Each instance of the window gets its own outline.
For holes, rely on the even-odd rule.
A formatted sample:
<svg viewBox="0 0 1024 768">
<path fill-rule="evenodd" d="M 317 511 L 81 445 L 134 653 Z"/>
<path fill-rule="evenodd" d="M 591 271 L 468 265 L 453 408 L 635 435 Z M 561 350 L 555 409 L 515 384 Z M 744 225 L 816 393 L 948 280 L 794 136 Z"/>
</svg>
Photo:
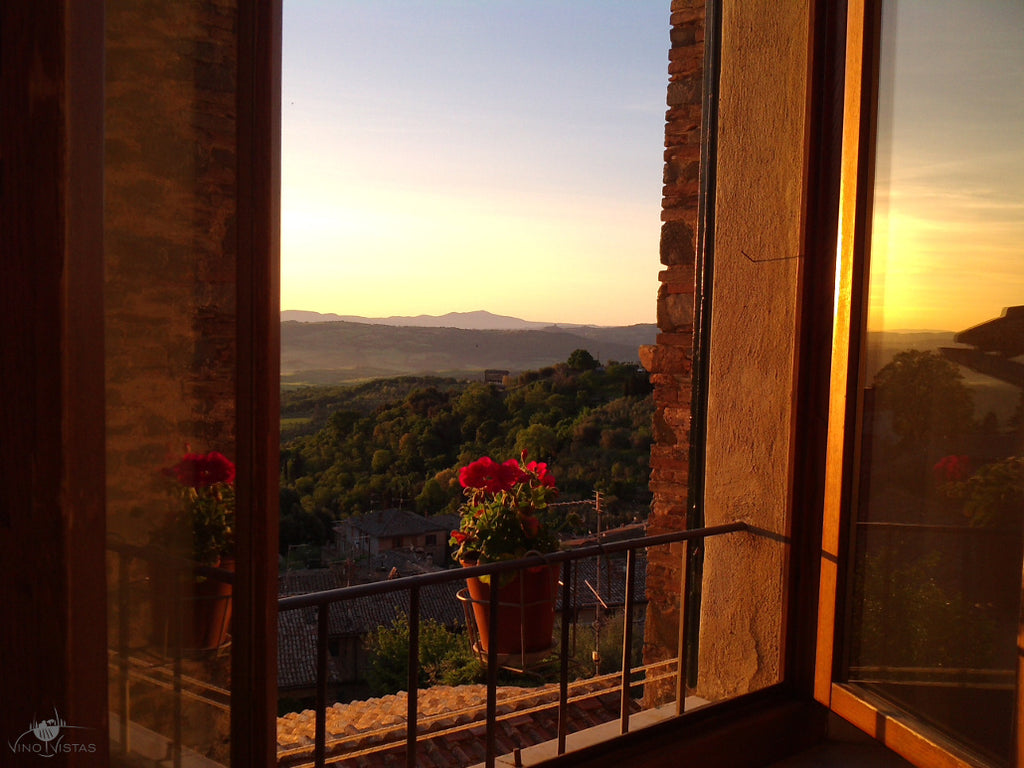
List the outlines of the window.
<svg viewBox="0 0 1024 768">
<path fill-rule="evenodd" d="M 273 738 L 273 596 L 276 590 L 276 546 L 277 352 L 276 180 L 278 41 L 275 3 L 210 8 L 199 2 L 170 2 L 141 17 L 132 3 L 107 3 L 105 16 L 104 227 L 108 580 L 111 758 L 130 762 L 149 748 L 179 759 L 194 752 L 221 764 L 253 764 Z M 208 461 L 218 453 L 216 478 L 190 472 L 198 454 Z M 239 700 L 253 702 L 255 716 L 231 705 Z M 221 513 L 234 508 L 234 523 Z"/>
<path fill-rule="evenodd" d="M 3 121 L 4 196 L 19 203 L 3 207 L 3 234 L 15 278 L 2 284 L 13 307 L 11 343 L 0 352 L 9 399 L 3 420 L 17 438 L 6 442 L 13 467 L 27 452 L 38 458 L 32 472 L 9 473 L 6 504 L 0 512 L 0 565 L 14 605 L 11 615 L 33 617 L 2 637 L 2 646 L 10 687 L 23 695 L 8 698 L 2 716 L 6 740 L 23 730 L 35 712 L 49 711 L 47 700 L 56 702 L 67 721 L 105 734 L 107 653 L 104 623 L 94 619 L 105 598 L 102 515 L 88 514 L 102 509 L 102 465 L 102 361 L 97 354 L 103 333 L 97 322 L 103 262 L 97 238 L 89 249 L 81 237 L 63 238 L 70 224 L 90 220 L 98 233 L 103 211 L 97 216 L 98 189 L 78 184 L 84 180 L 102 184 L 100 138 L 87 132 L 66 131 L 74 160 L 95 163 L 94 173 L 62 167 L 52 156 L 64 149 L 63 116 L 56 101 L 81 109 L 81 97 L 93 94 L 93 127 L 102 115 L 102 23 L 81 35 L 82 15 L 68 11 L 45 12 L 30 4 L 3 5 L 4 73 L 19 75 L 3 78 L 5 105 L 35 88 L 35 98 L 52 109 L 36 119 Z M 276 348 L 275 210 L 276 95 L 275 44 L 279 37 L 273 4 L 243 3 L 223 27 L 237 43 L 237 219 L 230 232 L 238 238 L 235 276 L 237 303 L 235 404 L 239 505 L 247 510 L 240 528 L 234 621 L 239 629 L 232 645 L 233 696 L 247 704 L 231 710 L 230 752 L 233 765 L 271 765 L 274 758 L 274 535 L 272 501 L 276 496 L 276 362 L 259 351 Z M 715 660 L 725 672 L 741 663 L 757 674 L 759 638 L 766 638 L 771 671 L 743 689 L 767 685 L 769 690 L 612 740 L 572 758 L 578 764 L 626 764 L 650 757 L 672 765 L 683 750 L 695 764 L 707 758 L 724 765 L 738 750 L 749 761 L 752 743 L 766 762 L 820 738 L 824 727 L 823 711 L 800 700 L 806 688 L 792 670 L 806 652 L 792 614 L 808 613 L 804 598 L 815 574 L 805 571 L 786 580 L 784 558 L 800 549 L 795 540 L 817 507 L 794 502 L 774 518 L 777 527 L 745 542 L 741 552 L 716 552 L 714 579 L 736 594 L 765 585 L 760 573 L 749 568 L 751 553 L 767 559 L 779 606 L 750 601 L 764 625 L 752 641 L 747 632 Z M 790 217 L 806 208 L 798 198 L 780 206 L 774 192 L 778 179 L 759 177 L 754 185 L 743 161 L 759 159 L 764 148 L 755 139 L 730 143 L 724 196 L 733 200 L 718 232 L 720 252 L 736 258 L 720 260 L 721 270 L 747 270 L 747 281 L 737 280 L 719 303 L 742 302 L 766 284 L 763 276 L 773 263 L 787 270 L 797 265 L 802 243 Z M 845 594 L 837 563 L 845 562 L 845 540 L 838 525 L 847 442 L 844 399 L 846 378 L 838 380 L 830 467 L 821 609 L 824 630 L 820 639 L 818 696 L 862 728 L 921 756 L 929 749 L 920 722 L 897 716 L 895 709 L 872 709 L 863 690 L 851 686 L 852 655 L 832 654 L 835 596 Z M 807 30 L 809 18 L 793 17 L 789 4 L 729 5 L 732 15 L 726 49 L 737 56 L 736 69 L 754 72 L 753 82 L 736 83 L 723 102 L 746 135 L 764 133 L 764 115 L 790 118 L 809 96 L 799 82 L 769 109 L 752 95 L 769 100 L 775 93 L 758 93 L 762 83 L 791 82 L 778 74 L 817 71 L 802 55 L 819 30 Z M 666 391 L 686 396 L 685 328 L 693 307 L 685 291 L 694 282 L 687 213 L 666 205 L 664 299 L 660 308 L 678 327 L 659 352 L 678 353 L 679 367 L 661 372 L 673 381 Z M 798 413 L 793 422 L 770 415 L 773 434 L 782 434 L 787 447 L 778 451 L 766 495 L 774 503 L 791 488 L 795 496 L 809 472 L 786 484 L 788 455 L 807 452 Z M 667 450 L 659 455 L 663 521 L 669 526 L 685 518 L 685 458 Z M 692 193 L 698 142 L 691 135 L 670 146 L 669 195 L 681 207 Z M 844 290 L 839 294 L 838 337 L 842 349 L 850 337 L 851 306 L 860 311 L 859 283 L 854 278 L 852 214 L 844 218 Z M 744 441 L 767 410 L 757 396 L 763 382 L 753 379 L 750 400 L 736 399 L 731 421 L 724 406 L 720 427 Z M 767 288 L 781 300 L 760 306 L 761 317 L 790 322 L 789 311 L 800 306 L 792 286 L 816 261 L 808 257 L 788 274 L 791 279 Z M 805 136 L 821 128 L 814 118 L 805 125 L 787 123 L 786 158 L 798 155 L 787 190 L 803 189 L 801 160 Z M 873 31 L 863 38 L 864 8 L 854 1 L 852 6 L 850 75 L 860 72 L 861 40 L 874 41 Z M 681 101 L 700 88 L 697 80 L 673 80 L 673 109 L 681 124 L 692 124 L 695 104 Z M 681 445 L 689 424 L 680 402 L 672 401 L 659 428 L 673 437 L 666 444 Z M 75 87 L 53 89 L 51 81 L 38 82 L 35 53 L 45 60 L 57 59 L 58 80 Z M 716 512 L 738 518 L 761 512 L 759 504 L 739 506 L 745 497 L 738 493 Z M 716 639 L 729 641 L 729 630 L 751 626 L 733 620 L 724 601 Z M 64 60 L 86 42 L 94 54 L 91 70 Z M 731 473 L 746 482 L 761 478 L 761 464 L 750 462 Z M 868 160 L 855 130 L 850 137 L 848 161 Z M 786 222 L 785 238 L 763 237 L 765 220 Z M 665 594 L 677 589 L 679 573 L 655 573 Z M 672 68 L 692 74 L 700 64 L 674 56 Z M 861 81 L 851 76 L 852 107 L 860 105 Z M 774 33 L 796 35 L 795 45 L 779 46 Z M 71 197 L 69 206 L 50 204 L 52 191 Z M 857 190 L 857 166 L 848 162 L 850 190 Z M 747 246 L 758 238 L 774 252 L 756 252 Z M 673 40 L 695 39 L 689 30 L 674 29 Z M 104 742 L 91 763 L 107 764 Z M 39 24 L 26 33 L 19 24 L 25 16 Z M 836 357 L 838 374 L 848 369 L 846 354 Z M 780 50 L 796 57 L 780 64 Z M 851 402 L 860 401 L 854 378 Z M 867 104 L 874 104 L 872 88 L 866 89 Z M 860 120 L 851 120 L 847 127 L 861 128 Z M 31 412 L 33 422 L 14 410 Z M 743 37 L 762 28 L 761 37 Z M 809 291 L 822 285 L 812 279 Z M 76 547 L 60 546 L 71 539 Z"/>
<path fill-rule="evenodd" d="M 276 336 L 278 330 L 276 240 L 279 3 L 157 3 L 141 14 L 132 2 L 44 7 L 34 4 L 1 6 L 3 129 L 0 133 L 4 304 L 11 320 L 11 342 L 2 348 L 4 448 L 8 467 L 32 457 L 33 470 L 5 474 L 9 488 L 0 504 L 0 548 L 8 625 L 21 628 L 2 635 L 6 690 L 0 721 L 5 765 L 11 752 L 74 755 L 69 761 L 99 766 L 122 763 L 124 710 L 119 708 L 122 659 L 132 672 L 153 673 L 152 687 L 177 688 L 182 702 L 195 692 L 177 654 L 163 670 L 140 668 L 118 650 L 145 637 L 162 618 L 131 602 L 131 581 L 145 570 L 123 572 L 110 548 L 130 543 L 106 534 L 141 534 L 170 509 L 155 493 L 154 469 L 177 462 L 183 432 L 200 433 L 204 415 L 212 418 L 193 449 L 230 451 L 237 469 L 236 561 L 230 696 L 246 703 L 218 721 L 223 750 L 235 765 L 269 765 L 273 754 L 273 612 L 276 582 L 276 514 L 277 377 Z M 142 375 L 129 403 L 130 381 L 105 391 L 104 370 L 113 378 L 131 366 L 152 371 L 193 369 L 173 386 L 152 387 Z M 119 203 L 104 211 L 104 174 L 125 160 L 140 160 L 134 180 L 120 176 Z M 157 716 L 166 735 L 175 731 L 174 710 L 151 698 L 131 714 Z M 135 431 L 135 450 L 116 445 L 110 462 L 105 460 L 105 426 Z M 145 273 L 146 300 L 134 305 L 128 284 L 104 285 L 104 279 L 133 281 L 131 258 Z M 103 351 L 122 352 L 128 324 L 140 357 L 106 366 Z M 137 107 L 179 106 L 134 126 L 125 99 Z M 131 323 L 104 325 L 104 299 Z M 105 245 L 125 258 L 105 276 Z M 152 760 L 181 758 L 149 739 Z M 129 409 L 142 402 L 133 415 L 107 420 L 107 405 Z M 215 359 L 218 375 L 233 367 L 227 382 L 198 370 Z M 204 110 L 188 102 L 190 87 L 204 92 Z M 168 336 L 191 336 L 198 344 L 163 344 Z M 216 140 L 181 142 L 180 129 Z M 193 226 L 213 210 L 216 226 Z M 224 308 L 222 313 L 193 311 L 204 303 Z M 218 379 L 214 397 L 201 396 L 211 379 Z M 145 37 L 164 37 L 165 48 L 151 47 Z M 189 401 L 196 409 L 187 415 L 173 399 Z M 35 735 L 40 716 L 52 722 Z"/>
<path fill-rule="evenodd" d="M 842 259 L 836 322 L 839 354 L 834 361 L 829 490 L 824 549 L 823 619 L 829 623 L 832 583 L 837 600 L 835 655 L 819 669 L 818 698 L 923 765 L 937 749 L 976 764 L 1016 766 L 1019 713 L 1017 641 L 1020 618 L 1024 445 L 1021 424 L 1024 383 L 1016 358 L 1024 351 L 1020 304 L 1024 295 L 1024 218 L 1021 213 L 1024 142 L 1024 47 L 1024 9 L 1013 3 L 916 3 L 893 0 L 876 12 L 851 3 L 845 163 Z"/>
</svg>

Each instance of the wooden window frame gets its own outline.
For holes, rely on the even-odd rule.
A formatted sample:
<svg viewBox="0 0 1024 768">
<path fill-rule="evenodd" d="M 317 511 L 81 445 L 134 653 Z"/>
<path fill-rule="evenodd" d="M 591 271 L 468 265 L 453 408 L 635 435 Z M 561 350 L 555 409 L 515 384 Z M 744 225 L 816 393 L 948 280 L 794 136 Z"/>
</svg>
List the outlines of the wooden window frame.
<svg viewBox="0 0 1024 768">
<path fill-rule="evenodd" d="M 1 301 L 5 311 L 4 343 L 0 345 L 0 416 L 4 490 L 0 497 L 0 578 L 4 591 L 4 630 L 0 635 L 0 657 L 3 661 L 4 689 L 0 699 L 1 761 L 10 760 L 10 743 L 44 712 L 56 710 L 66 722 L 103 732 L 107 724 L 107 629 L 102 617 L 106 608 L 103 309 L 102 145 L 103 141 L 103 8 L 101 3 L 5 3 L 0 6 L 0 199 Z M 107 764 L 106 741 L 100 738 L 85 759 L 98 766 Z"/>
<path fill-rule="evenodd" d="M 817 640 L 815 656 L 814 697 L 830 710 L 915 765 L 966 768 L 977 765 L 977 758 L 967 753 L 944 734 L 862 688 L 841 681 L 842 636 L 845 614 L 851 538 L 849 512 L 854 494 L 852 469 L 858 462 L 862 382 L 858 357 L 864 340 L 875 155 L 882 0 L 848 0 L 847 13 L 837 259 L 835 276 L 834 317 L 820 567 Z M 1024 765 L 1021 737 L 1021 686 L 1018 681 L 1017 765 Z"/>
<path fill-rule="evenodd" d="M 5 404 L 0 410 L 5 464 L 20 470 L 4 475 L 7 492 L 0 502 L 0 573 L 9 589 L 7 609 L 12 620 L 0 643 L 8 690 L 20 694 L 2 697 L 0 724 L 8 741 L 48 708 L 95 735 L 95 751 L 76 753 L 67 762 L 84 766 L 109 766 L 106 620 L 107 593 L 104 446 L 103 214 L 104 4 L 74 3 L 10 3 L 2 5 L 2 100 L 6 117 L 0 135 L 0 192 L 5 200 L 0 225 L 5 271 L 2 291 L 11 321 L 0 355 Z M 240 0 L 238 9 L 237 212 L 237 379 L 238 505 L 249 512 L 239 518 L 232 663 L 231 764 L 269 767 L 276 764 L 276 642 L 278 461 L 281 0 Z"/>
<path fill-rule="evenodd" d="M 277 581 L 279 494 L 280 282 L 280 199 L 282 0 L 240 0 L 238 7 L 237 167 L 237 374 L 236 413 L 238 477 L 250 480 L 237 486 L 238 506 L 249 513 L 240 516 L 237 530 L 238 566 L 236 573 L 232 657 L 231 765 L 274 766 L 277 759 Z"/>
</svg>

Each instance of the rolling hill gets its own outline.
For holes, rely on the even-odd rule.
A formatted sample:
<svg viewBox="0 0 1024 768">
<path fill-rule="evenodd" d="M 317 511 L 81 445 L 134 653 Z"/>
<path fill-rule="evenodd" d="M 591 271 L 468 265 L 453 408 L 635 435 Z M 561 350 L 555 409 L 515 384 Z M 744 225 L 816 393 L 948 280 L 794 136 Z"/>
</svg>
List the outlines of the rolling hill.
<svg viewBox="0 0 1024 768">
<path fill-rule="evenodd" d="M 544 326 L 528 329 L 472 329 L 431 325 L 410 326 L 382 324 L 361 317 L 358 321 L 334 321 L 300 322 L 285 319 L 281 326 L 281 370 L 283 383 L 325 384 L 364 379 L 426 373 L 456 376 L 476 376 L 485 369 L 502 369 L 514 372 L 537 369 L 565 361 L 574 349 L 584 348 L 601 361 L 637 362 L 639 346 L 654 343 L 657 331 L 654 324 L 618 327 L 574 326 Z"/>
<path fill-rule="evenodd" d="M 534 330 L 548 328 L 556 324 L 524 320 L 519 318 L 494 314 L 483 310 L 468 312 L 452 312 L 437 316 L 428 315 L 406 316 L 396 316 L 369 318 L 358 316 L 329 314 L 300 310 L 285 310 L 280 313 L 282 322 L 293 321 L 309 323 L 342 322 L 407 327 L 444 327 L 474 330 Z M 561 328 L 580 327 L 562 324 Z"/>
</svg>

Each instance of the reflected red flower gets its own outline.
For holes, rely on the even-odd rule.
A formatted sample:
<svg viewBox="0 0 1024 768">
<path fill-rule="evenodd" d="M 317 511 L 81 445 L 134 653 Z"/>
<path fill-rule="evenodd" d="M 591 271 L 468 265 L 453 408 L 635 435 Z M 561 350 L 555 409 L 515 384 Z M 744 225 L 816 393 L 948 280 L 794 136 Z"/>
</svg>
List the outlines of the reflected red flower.
<svg viewBox="0 0 1024 768">
<path fill-rule="evenodd" d="M 233 484 L 235 477 L 235 465 L 221 453 L 215 451 L 205 454 L 188 453 L 170 471 L 182 485 L 197 488 L 206 487 L 220 483 Z"/>
<path fill-rule="evenodd" d="M 942 483 L 949 482 L 958 482 L 967 479 L 970 473 L 970 461 L 968 456 L 964 455 L 948 455 L 939 460 L 934 466 L 933 469 L 937 480 Z"/>
</svg>

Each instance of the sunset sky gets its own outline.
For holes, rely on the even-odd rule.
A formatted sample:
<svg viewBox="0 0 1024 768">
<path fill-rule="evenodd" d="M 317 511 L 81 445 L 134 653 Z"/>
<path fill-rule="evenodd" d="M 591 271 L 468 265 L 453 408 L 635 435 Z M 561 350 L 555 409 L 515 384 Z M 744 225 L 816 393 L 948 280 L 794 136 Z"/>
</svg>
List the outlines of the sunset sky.
<svg viewBox="0 0 1024 768">
<path fill-rule="evenodd" d="M 1024 45 L 1024 4 L 1018 0 L 901 0 L 885 7 L 874 228 L 872 245 L 871 326 L 878 329 L 963 330 L 1000 315 L 1004 307 L 1024 304 Z"/>
<path fill-rule="evenodd" d="M 434 314 L 482 309 L 532 320 L 620 325 L 655 321 L 669 19 L 668 2 L 618 0 L 289 0 L 284 5 L 282 248 L 282 308 L 372 316 Z"/>
<path fill-rule="evenodd" d="M 483 309 L 533 320 L 603 324 L 653 323 L 655 310 L 668 40 L 668 0 L 288 0 L 284 3 L 282 308 L 371 316 L 432 314 Z M 886 4 L 887 75 L 883 75 L 874 228 L 870 325 L 890 330 L 963 330 L 1024 301 L 1024 5 L 1013 0 L 902 0 Z"/>
</svg>

